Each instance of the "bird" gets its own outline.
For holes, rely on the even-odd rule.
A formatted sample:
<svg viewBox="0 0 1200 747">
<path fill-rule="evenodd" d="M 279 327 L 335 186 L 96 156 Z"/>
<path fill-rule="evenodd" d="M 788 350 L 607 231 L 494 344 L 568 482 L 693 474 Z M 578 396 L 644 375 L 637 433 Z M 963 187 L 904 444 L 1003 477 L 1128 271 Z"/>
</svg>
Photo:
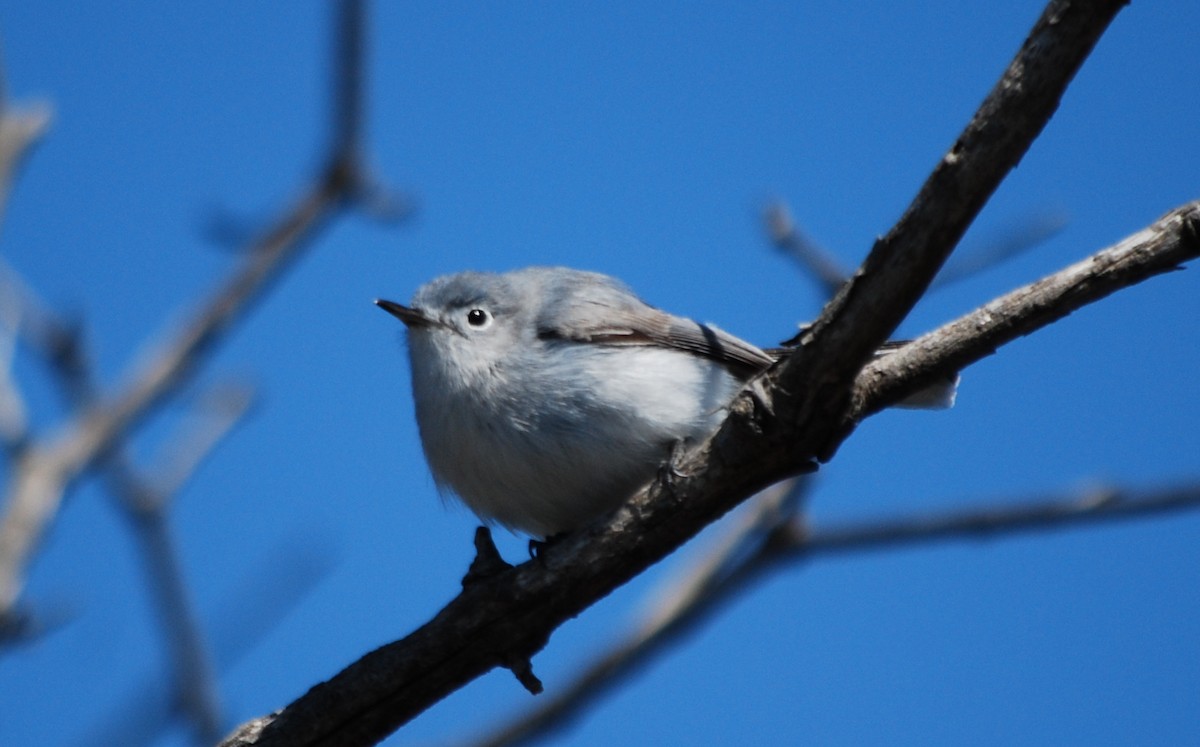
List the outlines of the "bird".
<svg viewBox="0 0 1200 747">
<path fill-rule="evenodd" d="M 500 273 L 469 271 L 439 277 L 419 287 L 408 305 L 378 298 L 374 303 L 405 324 L 416 419 L 426 460 L 442 496 L 456 497 L 483 521 L 543 540 L 584 526 L 611 511 L 656 476 L 676 448 L 702 440 L 719 426 L 732 399 L 747 381 L 773 364 L 784 351 L 766 350 L 718 328 L 650 306 L 621 281 L 605 274 L 569 268 L 536 266 Z M 952 406 L 958 377 L 912 396 L 900 406 L 936 409 Z"/>
</svg>

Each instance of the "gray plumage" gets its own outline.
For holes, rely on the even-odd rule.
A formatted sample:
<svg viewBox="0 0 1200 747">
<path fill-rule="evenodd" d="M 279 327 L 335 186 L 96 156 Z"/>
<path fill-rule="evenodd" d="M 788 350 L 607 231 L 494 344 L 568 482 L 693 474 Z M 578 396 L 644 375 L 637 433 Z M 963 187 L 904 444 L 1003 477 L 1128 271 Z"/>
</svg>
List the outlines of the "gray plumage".
<svg viewBox="0 0 1200 747">
<path fill-rule="evenodd" d="M 709 434 L 724 417 L 724 409 L 745 380 L 772 364 L 774 356 L 715 327 L 673 315 L 644 303 L 620 281 L 605 275 L 557 267 L 534 267 L 501 274 L 466 272 L 438 278 L 419 288 L 408 307 L 387 300 L 376 303 L 406 323 L 416 415 L 426 457 L 439 487 L 458 496 L 478 517 L 540 538 L 577 528 L 610 510 L 655 476 L 677 442 L 692 442 Z M 942 400 L 920 404 L 947 406 Z"/>
</svg>

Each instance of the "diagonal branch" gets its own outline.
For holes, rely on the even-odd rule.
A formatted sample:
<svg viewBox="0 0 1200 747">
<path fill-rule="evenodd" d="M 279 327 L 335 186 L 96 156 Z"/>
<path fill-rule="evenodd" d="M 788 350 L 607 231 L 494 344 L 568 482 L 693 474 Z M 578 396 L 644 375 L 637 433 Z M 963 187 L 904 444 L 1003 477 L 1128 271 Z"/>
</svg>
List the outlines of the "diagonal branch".
<svg viewBox="0 0 1200 747">
<path fill-rule="evenodd" d="M 110 491 L 119 499 L 124 515 L 133 529 L 152 599 L 163 632 L 173 685 L 170 693 L 174 712 L 183 717 L 196 739 L 208 744 L 220 737 L 224 717 L 217 688 L 216 669 L 193 604 L 170 522 L 169 511 L 176 493 L 246 412 L 251 402 L 250 392 L 238 388 L 226 387 L 208 395 L 206 412 L 196 413 L 187 430 L 169 441 L 170 446 L 154 474 L 140 475 L 123 448 L 112 449 L 102 465 Z"/>
<path fill-rule="evenodd" d="M 65 490 L 119 438 L 181 384 L 230 329 L 243 318 L 256 300 L 300 255 L 317 233 L 360 192 L 359 154 L 353 149 L 359 137 L 344 126 L 359 119 L 341 110 L 361 107 L 361 88 L 356 86 L 351 94 L 337 96 L 334 119 L 343 125 L 335 130 L 340 139 L 332 143 L 325 169 L 259 239 L 254 242 L 239 267 L 213 292 L 176 335 L 151 352 L 117 389 L 48 438 L 28 448 L 10 475 L 4 516 L 0 520 L 0 615 L 13 606 L 21 590 L 26 566 L 60 504 Z M 339 53 L 353 60 L 341 63 L 361 67 L 360 50 L 341 45 Z M 350 14 L 348 20 L 362 19 L 362 14 Z"/>
<path fill-rule="evenodd" d="M 243 388 L 227 386 L 204 396 L 200 410 L 180 436 L 168 440 L 167 452 L 154 475 L 142 475 L 121 438 L 105 451 L 100 467 L 131 528 L 141 554 L 151 596 L 163 632 L 174 685 L 171 692 L 176 708 L 202 740 L 209 743 L 220 737 L 222 715 L 214 671 L 202 631 L 192 607 L 169 523 L 169 510 L 174 495 L 192 475 L 204 459 L 248 409 L 251 394 Z M 93 366 L 88 357 L 81 330 L 63 321 L 19 281 L 11 269 L 8 273 L 12 287 L 22 287 L 21 301 L 26 314 L 37 321 L 27 330 L 31 341 L 46 358 L 68 403 L 77 412 L 93 406 L 97 393 Z"/>
<path fill-rule="evenodd" d="M 896 402 L 949 371 L 957 371 L 995 352 L 1000 346 L 1067 316 L 1074 310 L 1155 275 L 1178 270 L 1183 263 L 1196 258 L 1200 249 L 1200 199 L 1172 210 L 1150 226 L 1076 264 L 998 298 L 972 312 L 921 337 L 891 355 L 867 365 L 855 382 L 854 406 L 846 418 L 855 422 Z"/>
<path fill-rule="evenodd" d="M 598 699 L 635 673 L 673 642 L 681 638 L 738 591 L 749 586 L 750 580 L 757 577 L 780 526 L 789 526 L 796 520 L 797 501 L 812 487 L 813 480 L 800 477 L 777 484 L 757 496 L 750 511 L 684 579 L 669 579 L 650 595 L 657 603 L 648 616 L 584 668 L 576 677 L 527 711 L 472 743 L 473 747 L 497 747 L 536 740 L 568 726 Z"/>
<path fill-rule="evenodd" d="M 768 204 L 763 211 L 763 220 L 770 241 L 779 251 L 794 259 L 818 285 L 823 298 L 832 298 L 839 290 L 849 277 L 848 272 L 833 255 L 798 227 L 787 204 L 780 199 Z"/>
<path fill-rule="evenodd" d="M 1074 73 L 1119 8 L 1119 3 L 1051 3 L 983 108 L 935 172 L 899 225 L 877 245 L 852 283 L 848 284 L 807 334 L 804 347 L 756 387 L 738 397 L 720 431 L 677 464 L 679 477 L 647 487 L 605 522 L 567 536 L 534 561 L 471 584 L 436 617 L 404 639 L 375 650 L 280 711 L 247 723 L 223 745 L 372 745 L 457 688 L 498 665 L 523 672 L 557 627 L 666 555 L 737 504 L 777 479 L 814 467 L 817 459 L 829 456 L 854 424 L 846 419 L 853 381 L 863 364 L 914 303 L 976 212 L 1045 124 Z"/>
<path fill-rule="evenodd" d="M 719 462 L 701 477 L 686 475 L 672 484 L 652 484 L 605 523 L 566 537 L 536 560 L 469 586 L 431 621 L 406 638 L 368 654 L 328 682 L 319 684 L 278 714 L 254 721 L 223 744 L 228 744 L 368 745 L 476 675 L 541 649 L 552 630 L 680 544 L 679 536 L 713 518 L 713 504 L 735 503 L 747 491 L 747 473 L 758 465 Z M 1120 259 L 1121 273 L 1111 273 L 1112 262 L 1094 259 L 1074 266 L 1031 286 L 1054 285 L 1070 277 L 1073 289 L 1062 285 L 1053 314 L 1033 303 L 1003 315 L 1013 336 L 1047 325 L 1071 311 L 1104 296 L 1091 290 L 1112 283 L 1114 288 L 1132 285 L 1182 261 L 1200 256 L 1200 236 L 1191 220 L 1166 220 L 1174 239 L 1156 243 L 1136 242 L 1138 250 Z M 888 390 L 873 389 L 859 401 L 877 406 L 892 398 L 920 385 L 914 375 Z M 997 339 L 986 328 L 980 332 L 991 346 Z M 940 358 L 930 369 L 944 369 L 950 362 Z M 1193 215 L 1191 204 L 1171 215 Z"/>
<path fill-rule="evenodd" d="M 941 160 L 897 224 L 878 241 L 855 276 L 839 292 L 801 337 L 801 348 L 770 377 L 787 395 L 771 403 L 783 419 L 799 424 L 808 434 L 818 460 L 827 460 L 847 433 L 836 431 L 825 434 L 804 425 L 806 421 L 837 422 L 849 395 L 849 382 L 916 304 L 972 221 L 1009 171 L 1014 168 L 1054 113 L 1067 86 L 1105 29 L 1125 2 L 1121 0 L 1051 1 L 1032 29 L 1019 52 L 948 153 Z"/>
<path fill-rule="evenodd" d="M 721 607 L 765 578 L 767 572 L 780 566 L 845 552 L 870 552 L 902 545 L 928 544 L 942 541 L 991 539 L 1031 532 L 1073 528 L 1100 522 L 1157 516 L 1165 513 L 1200 510 L 1200 484 L 1155 490 L 1109 489 L 1078 495 L 1061 495 L 1017 503 L 1002 502 L 993 506 L 934 514 L 863 521 L 823 529 L 810 527 L 799 517 L 777 527 L 770 540 L 723 575 L 709 574 L 695 582 L 704 590 L 633 631 L 594 660 L 554 696 L 477 741 L 470 742 L 471 747 L 506 747 L 533 743 L 563 729 L 614 686 L 695 629 Z"/>
<path fill-rule="evenodd" d="M 835 552 L 872 550 L 895 545 L 1024 532 L 1200 508 L 1200 486 L 1154 491 L 1095 491 L 1085 496 L 1056 496 L 1026 503 L 860 523 L 840 528 L 812 529 L 799 517 L 788 517 L 774 528 L 771 536 L 731 568 L 711 560 L 687 586 L 695 590 L 602 654 L 554 697 L 473 744 L 477 747 L 525 744 L 565 726 L 598 697 L 664 647 L 708 617 L 713 608 L 743 590 L 782 560 L 792 562 Z M 1172 211 L 1151 226 L 1077 264 L 995 300 L 977 310 L 930 333 L 899 351 L 896 358 L 883 358 L 867 367 L 856 382 L 857 419 L 866 416 L 924 386 L 923 382 L 949 370 L 959 370 L 1019 336 L 1057 320 L 1083 304 L 1098 300 L 1124 286 L 1173 269 L 1200 253 L 1200 204 L 1199 200 Z M 729 550 L 715 554 L 720 560 L 735 554 Z M 746 536 L 746 528 L 740 526 L 734 535 Z"/>
</svg>

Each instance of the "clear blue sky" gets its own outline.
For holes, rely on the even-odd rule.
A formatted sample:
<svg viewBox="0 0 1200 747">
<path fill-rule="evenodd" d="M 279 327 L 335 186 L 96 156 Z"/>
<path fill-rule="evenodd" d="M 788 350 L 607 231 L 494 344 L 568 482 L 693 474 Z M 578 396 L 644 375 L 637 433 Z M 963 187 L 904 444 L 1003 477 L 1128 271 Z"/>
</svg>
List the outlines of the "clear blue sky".
<svg viewBox="0 0 1200 747">
<path fill-rule="evenodd" d="M 278 708 L 369 649 L 403 635 L 430 617 L 454 594 L 470 556 L 471 515 L 440 505 L 419 451 L 398 324 L 370 304 L 377 295 L 405 300 L 420 283 L 442 272 L 558 263 L 618 274 L 655 305 L 710 321 L 760 344 L 774 344 L 820 308 L 813 285 L 765 243 L 756 213 L 766 197 L 785 197 L 808 232 L 852 264 L 897 217 L 1010 59 L 1042 7 L 1026 2 L 855 5 L 843 3 L 377 3 L 371 32 L 369 146 L 378 176 L 420 200 L 419 217 L 396 227 L 355 216 L 339 221 L 223 346 L 200 381 L 232 375 L 258 384 L 262 402 L 179 496 L 173 525 L 205 628 L 219 638 L 244 627 L 243 588 L 308 550 L 334 564 L 295 610 L 220 678 L 232 723 Z M 1200 742 L 1200 514 L 1101 527 L 823 560 L 779 574 L 598 707 L 571 734 L 569 744 L 1180 744 Z M 57 119 L 7 208 L 0 251 L 50 303 L 84 318 L 106 383 L 236 262 L 201 236 L 214 211 L 261 219 L 289 199 L 314 166 L 326 134 L 327 3 L 2 3 L 3 60 L 12 97 L 53 101 Z M 866 423 L 822 474 L 813 521 L 833 522 L 1018 499 L 1104 482 L 1154 487 L 1199 475 L 1200 268 L 1192 266 L 1086 309 L 966 371 L 957 408 L 945 414 L 889 412 Z M 1195 2 L 1136 3 L 1118 16 L 1042 136 L 988 206 L 964 244 L 979 247 L 1040 212 L 1066 211 L 1069 228 L 1028 254 L 924 300 L 901 331 L 914 335 L 1116 241 L 1200 193 L 1200 63 Z M 67 744 L 93 730 L 161 669 L 160 643 L 128 531 L 103 492 L 90 482 L 73 494 L 32 572 L 25 602 L 71 619 L 37 644 L 0 658 L 0 744 Z M 653 592 L 709 535 L 561 629 L 533 664 L 551 692 L 637 613 Z M 437 706 L 388 743 L 430 744 L 469 734 L 532 703 L 508 672 L 493 673 Z M 36 363 L 18 368 L 42 428 L 60 417 Z M 136 447 L 152 456 L 180 413 L 176 407 L 151 422 Z M 502 551 L 519 558 L 523 540 L 504 537 Z"/>
</svg>

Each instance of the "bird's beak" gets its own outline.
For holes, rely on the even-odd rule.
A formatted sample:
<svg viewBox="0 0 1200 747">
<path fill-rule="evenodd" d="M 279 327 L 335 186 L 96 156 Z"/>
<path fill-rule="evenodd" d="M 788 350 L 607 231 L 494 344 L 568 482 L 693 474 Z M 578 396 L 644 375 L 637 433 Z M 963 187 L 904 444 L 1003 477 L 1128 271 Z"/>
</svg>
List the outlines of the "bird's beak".
<svg viewBox="0 0 1200 747">
<path fill-rule="evenodd" d="M 436 320 L 428 316 L 421 310 L 405 306 L 388 300 L 376 299 L 375 304 L 400 320 L 408 327 L 424 327 L 436 324 Z"/>
</svg>

